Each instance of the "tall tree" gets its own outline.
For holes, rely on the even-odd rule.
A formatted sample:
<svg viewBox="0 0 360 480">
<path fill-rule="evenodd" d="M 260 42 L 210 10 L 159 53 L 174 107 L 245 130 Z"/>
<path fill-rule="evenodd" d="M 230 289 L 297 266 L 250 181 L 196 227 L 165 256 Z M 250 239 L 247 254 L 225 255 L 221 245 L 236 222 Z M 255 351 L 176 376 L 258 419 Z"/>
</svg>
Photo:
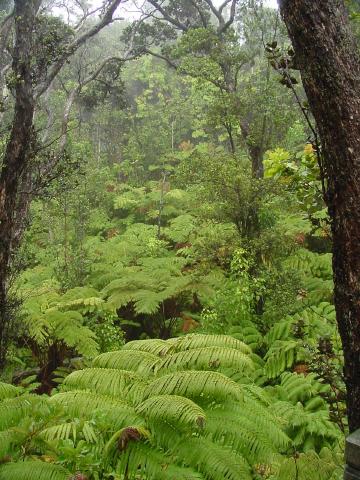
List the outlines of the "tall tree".
<svg viewBox="0 0 360 480">
<path fill-rule="evenodd" d="M 10 134 L 0 166 L 0 370 L 4 364 L 13 316 L 12 303 L 9 299 L 9 279 L 12 256 L 17 243 L 18 230 L 17 223 L 24 214 L 31 198 L 28 191 L 29 183 L 32 179 L 34 171 L 39 168 L 33 163 L 38 149 L 34 126 L 35 109 L 41 98 L 48 90 L 62 69 L 81 46 L 112 22 L 115 11 L 124 0 L 113 0 L 104 2 L 100 18 L 88 28 L 84 27 L 84 23 L 94 12 L 84 10 L 74 37 L 69 36 L 63 48 L 54 55 L 57 45 L 50 43 L 48 50 L 41 42 L 43 52 L 39 54 L 36 43 L 36 33 L 39 22 L 39 13 L 43 3 L 42 0 L 14 0 L 14 10 L 0 23 L 0 45 L 1 61 L 8 55 L 11 59 L 11 65 L 0 69 L 0 84 L 5 71 L 11 68 L 12 72 L 8 83 L 14 98 L 13 113 L 10 126 Z M 85 82 L 89 81 L 104 68 L 106 62 L 102 62 L 98 69 Z M 11 34 L 13 30 L 14 48 L 7 47 L 12 43 Z M 68 113 L 65 108 L 65 118 Z"/>
<path fill-rule="evenodd" d="M 326 200 L 332 222 L 333 244 L 333 265 L 335 288 L 335 302 L 338 324 L 343 345 L 345 366 L 344 371 L 347 390 L 347 404 L 350 432 L 360 427 L 360 230 L 360 60 L 345 4 L 343 0 L 280 0 L 280 8 L 295 50 L 296 64 L 300 70 L 310 106 L 318 127 L 321 143 L 321 169 L 326 188 Z"/>
</svg>

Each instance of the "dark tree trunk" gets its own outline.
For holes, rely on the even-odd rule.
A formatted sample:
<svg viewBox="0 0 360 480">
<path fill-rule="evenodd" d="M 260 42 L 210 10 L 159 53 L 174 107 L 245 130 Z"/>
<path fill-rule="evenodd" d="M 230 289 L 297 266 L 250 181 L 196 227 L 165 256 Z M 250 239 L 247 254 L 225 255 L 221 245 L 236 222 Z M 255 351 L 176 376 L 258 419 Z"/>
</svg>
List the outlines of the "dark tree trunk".
<svg viewBox="0 0 360 480">
<path fill-rule="evenodd" d="M 347 407 L 350 432 L 360 427 L 360 61 L 343 0 L 280 0 L 281 12 L 288 29 L 292 41 L 311 109 L 315 118 L 321 139 L 325 178 L 327 186 L 326 198 L 332 223 L 333 243 L 333 266 L 335 286 L 335 302 L 338 324 L 343 346 L 345 362 L 344 372 L 347 391 Z"/>
<path fill-rule="evenodd" d="M 8 298 L 8 282 L 14 230 L 15 225 L 14 214 L 18 196 L 18 191 L 22 175 L 27 165 L 30 154 L 33 135 L 33 125 L 34 103 L 31 70 L 31 56 L 33 29 L 35 17 L 35 9 L 32 1 L 24 0 L 15 0 L 15 42 L 12 67 L 15 80 L 15 97 L 14 118 L 10 138 L 5 151 L 0 174 L 0 369 L 4 364 L 9 336 L 9 330 L 12 319 L 12 314 Z"/>
<path fill-rule="evenodd" d="M 253 178 L 259 178 L 257 179 L 263 178 L 264 174 L 263 158 L 264 152 L 264 148 L 260 145 L 253 142 L 250 135 L 250 128 L 248 124 L 244 121 L 240 121 L 240 128 L 242 136 L 246 144 L 251 162 L 252 170 L 252 174 Z M 263 136 L 266 134 L 263 132 Z"/>
</svg>

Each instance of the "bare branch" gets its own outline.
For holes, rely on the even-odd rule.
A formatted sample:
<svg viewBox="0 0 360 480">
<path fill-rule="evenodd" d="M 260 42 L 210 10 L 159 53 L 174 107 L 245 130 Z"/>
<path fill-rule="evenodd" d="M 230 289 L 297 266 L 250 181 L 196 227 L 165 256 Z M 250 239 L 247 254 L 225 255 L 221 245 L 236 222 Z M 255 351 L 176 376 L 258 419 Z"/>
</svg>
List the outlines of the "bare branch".
<svg viewBox="0 0 360 480">
<path fill-rule="evenodd" d="M 209 7 L 211 11 L 216 17 L 218 19 L 219 23 L 225 23 L 225 21 L 221 14 L 221 13 L 214 5 L 212 1 L 213 0 L 204 0 L 205 2 Z"/>
<path fill-rule="evenodd" d="M 144 49 L 144 53 L 148 54 L 152 56 L 160 59 L 165 61 L 169 66 L 175 69 L 178 69 L 178 65 L 174 63 L 171 59 L 153 51 L 146 49 Z"/>
<path fill-rule="evenodd" d="M 237 0 L 227 0 L 217 9 L 214 5 L 213 0 L 204 0 L 209 7 L 211 11 L 216 17 L 219 23 L 218 32 L 219 34 L 223 34 L 233 23 L 235 18 Z M 228 20 L 226 21 L 223 15 L 223 11 L 226 6 L 232 1 L 231 5 L 230 16 Z"/>
<path fill-rule="evenodd" d="M 58 74 L 68 59 L 70 57 L 88 40 L 93 37 L 113 21 L 113 15 L 123 0 L 112 0 L 106 10 L 100 21 L 82 35 L 73 41 L 73 43 L 68 46 L 67 50 L 64 54 L 52 67 L 46 79 L 36 90 L 35 98 L 37 99 L 47 90 L 54 79 Z"/>
<path fill-rule="evenodd" d="M 166 20 L 174 26 L 185 32 L 188 30 L 188 27 L 167 13 L 160 3 L 154 0 L 148 0 L 150 4 L 154 6 L 156 10 L 160 12 L 164 18 Z"/>
<path fill-rule="evenodd" d="M 220 30 L 220 33 L 224 33 L 233 23 L 235 18 L 236 9 L 236 5 L 238 1 L 239 0 L 232 0 L 231 8 L 230 13 L 230 17 Z"/>
</svg>

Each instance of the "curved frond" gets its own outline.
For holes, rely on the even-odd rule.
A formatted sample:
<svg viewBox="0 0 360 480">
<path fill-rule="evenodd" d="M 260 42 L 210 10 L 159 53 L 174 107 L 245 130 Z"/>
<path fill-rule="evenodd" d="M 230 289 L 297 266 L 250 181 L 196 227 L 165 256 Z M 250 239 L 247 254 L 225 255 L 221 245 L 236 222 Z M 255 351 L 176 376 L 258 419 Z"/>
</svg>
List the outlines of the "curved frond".
<svg viewBox="0 0 360 480">
<path fill-rule="evenodd" d="M 159 339 L 147 339 L 145 340 L 136 340 L 129 342 L 124 345 L 123 350 L 137 350 L 151 353 L 155 355 L 161 356 L 165 356 L 171 348 L 171 342 Z"/>
<path fill-rule="evenodd" d="M 149 352 L 137 350 L 132 350 L 122 350 L 109 352 L 101 354 L 93 360 L 93 367 L 125 370 L 129 370 L 140 373 L 151 372 L 159 361 L 159 357 Z"/>
<path fill-rule="evenodd" d="M 250 402 L 248 404 L 234 405 L 234 408 L 218 408 L 206 412 L 207 418 L 207 427 L 206 431 L 209 432 L 209 437 L 214 441 L 221 444 L 230 446 L 237 451 L 240 451 L 250 464 L 257 462 L 270 462 L 274 454 L 287 448 L 290 444 L 290 440 L 282 430 L 280 426 L 264 407 L 260 407 Z"/>
<path fill-rule="evenodd" d="M 174 425 L 180 425 L 186 427 L 200 428 L 204 427 L 206 416 L 202 408 L 192 401 L 184 397 L 173 395 L 162 395 L 151 397 L 146 400 L 137 407 L 136 412 L 153 422 L 160 421 L 164 421 Z"/>
<path fill-rule="evenodd" d="M 54 403 L 63 407 L 68 416 L 78 418 L 92 418 L 96 412 L 101 413 L 113 427 L 120 427 L 129 422 L 138 422 L 140 419 L 133 407 L 123 401 L 118 400 L 106 395 L 101 395 L 86 391 L 70 391 L 57 394 L 50 398 L 50 403 Z"/>
<path fill-rule="evenodd" d="M 143 378 L 131 371 L 106 368 L 88 368 L 86 369 L 73 372 L 65 379 L 64 384 L 67 388 L 74 389 L 89 389 L 97 393 L 118 398 L 125 398 L 130 395 L 131 392 L 135 393 Z"/>
<path fill-rule="evenodd" d="M 242 352 L 233 348 L 228 348 L 209 346 L 211 347 L 193 348 L 195 349 L 180 351 L 168 356 L 157 366 L 158 371 L 165 370 L 178 370 L 195 369 L 202 370 L 213 369 L 215 370 L 222 367 L 232 367 L 242 371 L 250 371 L 254 369 L 254 365 L 250 357 Z"/>
<path fill-rule="evenodd" d="M 215 347 L 230 348 L 235 349 L 245 354 L 251 354 L 251 348 L 247 345 L 241 341 L 231 336 L 225 335 L 217 335 L 195 334 L 190 334 L 185 336 L 181 337 L 173 342 L 173 349 L 177 352 L 187 350 L 203 348 L 208 347 Z"/>
<path fill-rule="evenodd" d="M 186 396 L 190 398 L 196 398 L 202 396 L 209 397 L 218 400 L 223 400 L 229 397 L 235 399 L 242 399 L 243 395 L 243 391 L 239 385 L 221 373 L 209 371 L 182 371 L 168 374 L 156 379 L 147 386 L 145 390 L 145 398 L 155 395 L 175 395 Z"/>
</svg>

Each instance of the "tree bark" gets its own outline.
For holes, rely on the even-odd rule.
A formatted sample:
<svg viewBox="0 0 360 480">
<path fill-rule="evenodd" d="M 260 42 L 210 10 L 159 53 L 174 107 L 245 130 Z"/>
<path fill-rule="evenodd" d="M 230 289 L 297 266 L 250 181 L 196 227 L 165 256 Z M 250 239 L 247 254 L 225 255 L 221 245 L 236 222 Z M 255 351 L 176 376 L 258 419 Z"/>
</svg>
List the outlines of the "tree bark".
<svg viewBox="0 0 360 480">
<path fill-rule="evenodd" d="M 344 371 L 347 390 L 347 409 L 350 432 L 360 428 L 360 61 L 343 0 L 280 0 L 280 9 L 290 35 L 311 109 L 316 121 L 321 140 L 324 176 L 327 188 L 326 200 L 332 222 L 333 244 L 333 266 L 335 289 L 335 302 L 338 324 L 344 351 Z"/>
<path fill-rule="evenodd" d="M 4 365 L 9 329 L 12 319 L 12 314 L 7 296 L 10 261 L 12 247 L 14 224 L 14 212 L 17 200 L 18 188 L 22 174 L 27 165 L 33 137 L 33 126 L 34 104 L 31 70 L 31 59 L 33 28 L 36 13 L 33 1 L 23 0 L 15 0 L 15 42 L 12 68 L 15 81 L 15 99 L 14 118 L 10 138 L 5 151 L 0 176 L 0 368 Z"/>
</svg>

